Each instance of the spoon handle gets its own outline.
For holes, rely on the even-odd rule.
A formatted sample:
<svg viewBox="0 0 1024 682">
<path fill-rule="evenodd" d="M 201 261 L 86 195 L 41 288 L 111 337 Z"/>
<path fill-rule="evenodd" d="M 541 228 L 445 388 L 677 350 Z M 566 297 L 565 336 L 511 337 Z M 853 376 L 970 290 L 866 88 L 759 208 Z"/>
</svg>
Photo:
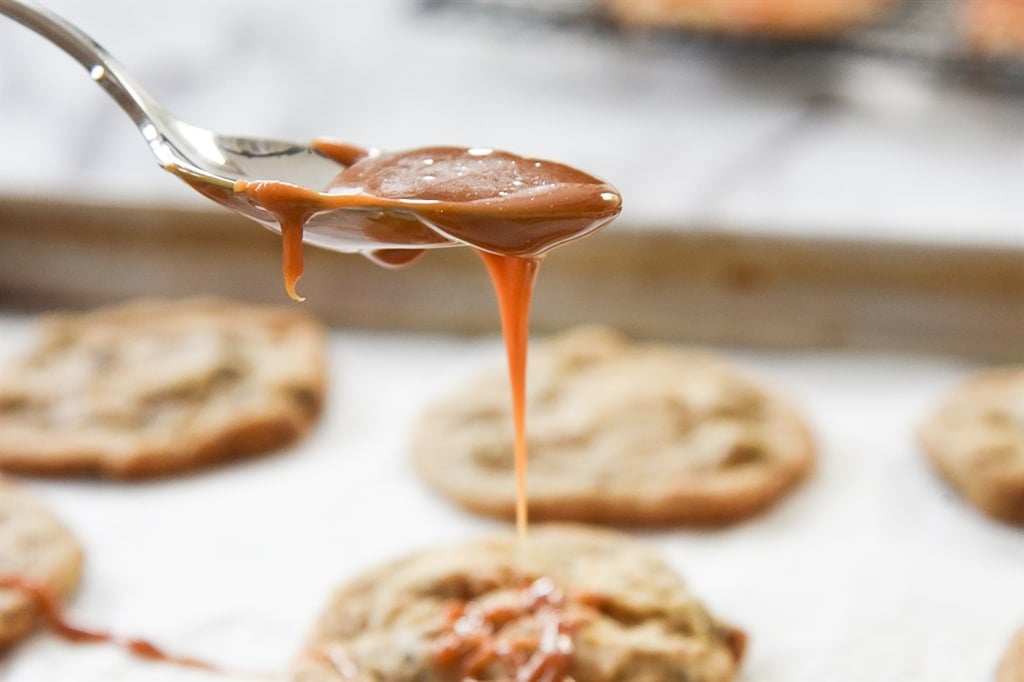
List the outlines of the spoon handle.
<svg viewBox="0 0 1024 682">
<path fill-rule="evenodd" d="M 160 107 L 105 49 L 86 34 L 54 13 L 30 0 L 0 0 L 0 13 L 20 23 L 48 40 L 78 61 L 95 81 L 108 93 L 129 116 L 151 144 L 158 134 L 153 125 L 154 118 L 159 121 Z"/>
</svg>

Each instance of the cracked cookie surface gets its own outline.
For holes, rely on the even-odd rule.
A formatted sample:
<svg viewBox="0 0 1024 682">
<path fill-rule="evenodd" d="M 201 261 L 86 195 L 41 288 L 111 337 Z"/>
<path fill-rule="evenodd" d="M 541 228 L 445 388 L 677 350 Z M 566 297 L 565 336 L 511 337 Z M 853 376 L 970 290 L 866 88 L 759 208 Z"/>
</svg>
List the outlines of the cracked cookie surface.
<svg viewBox="0 0 1024 682">
<path fill-rule="evenodd" d="M 633 344 L 605 327 L 582 327 L 537 344 L 531 350 L 528 379 L 528 492 L 531 517 L 540 520 L 566 520 L 621 524 L 725 524 L 749 517 L 772 504 L 808 474 L 814 462 L 814 445 L 803 419 L 787 402 L 765 390 L 713 354 L 654 344 Z M 500 369 L 479 378 L 424 413 L 413 439 L 413 460 L 418 473 L 433 487 L 469 510 L 504 518 L 513 518 L 515 490 L 512 430 L 507 380 Z"/>
<path fill-rule="evenodd" d="M 78 543 L 70 533 L 24 489 L 0 474 L 0 579 L 9 578 L 29 579 L 37 582 L 59 597 L 66 597 L 77 585 L 81 573 L 82 554 Z M 39 615 L 38 606 L 34 596 L 21 590 L 0 588 L 0 652 L 21 638 L 33 628 Z"/>
<path fill-rule="evenodd" d="M 726 682 L 734 679 L 744 648 L 744 634 L 715 620 L 689 592 L 680 577 L 651 550 L 618 533 L 567 525 L 533 526 L 523 547 L 510 535 L 417 554 L 359 576 L 335 593 L 294 665 L 291 682 L 461 682 L 465 679 L 576 682 Z M 545 646 L 556 653 L 542 661 Z M 546 600 L 539 608 L 533 604 L 540 594 Z M 454 636 L 462 646 L 452 646 Z"/>
<path fill-rule="evenodd" d="M 953 389 L 944 401 L 920 427 L 918 435 L 924 451 L 933 466 L 970 503 L 989 516 L 1024 526 L 1024 365 L 983 371 Z"/>
<path fill-rule="evenodd" d="M 187 299 L 172 301 L 141 301 L 81 314 L 54 315 L 44 320 L 42 338 L 29 354 L 0 372 L 0 469 L 38 475 L 98 474 L 122 479 L 186 472 L 212 463 L 264 452 L 293 442 L 309 429 L 322 409 L 325 382 L 324 334 L 319 324 L 299 311 L 210 299 Z"/>
</svg>

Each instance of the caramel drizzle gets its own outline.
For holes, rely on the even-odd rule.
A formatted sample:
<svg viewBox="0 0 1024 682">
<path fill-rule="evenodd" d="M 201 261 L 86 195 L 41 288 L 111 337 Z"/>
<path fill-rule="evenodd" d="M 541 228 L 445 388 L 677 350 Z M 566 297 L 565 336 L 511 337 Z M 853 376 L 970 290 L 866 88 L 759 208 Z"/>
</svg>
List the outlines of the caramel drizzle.
<svg viewBox="0 0 1024 682">
<path fill-rule="evenodd" d="M 435 641 L 432 647 L 433 662 L 441 667 L 457 671 L 461 679 L 473 678 L 486 672 L 488 667 L 498 664 L 513 682 L 562 682 L 567 679 L 574 652 L 572 635 L 577 626 L 576 620 L 567 614 L 565 594 L 548 578 L 539 578 L 521 591 L 519 605 L 486 608 L 473 602 L 458 602 L 449 606 L 444 631 Z M 520 624 L 528 618 L 536 625 L 526 634 L 506 634 L 502 631 L 509 625 Z"/>
<path fill-rule="evenodd" d="M 92 643 L 102 643 L 114 645 L 132 655 L 145 660 L 175 665 L 237 677 L 277 679 L 273 674 L 229 671 L 221 667 L 195 658 L 171 654 L 146 639 L 120 636 L 107 631 L 86 628 L 73 624 L 67 619 L 58 596 L 52 588 L 40 581 L 21 575 L 0 574 L 0 589 L 14 590 L 29 596 L 36 605 L 45 624 L 53 633 L 66 641 L 77 644 Z"/>
<path fill-rule="evenodd" d="M 620 210 L 621 200 L 612 188 L 581 172 L 555 163 L 537 177 L 529 176 L 539 187 L 562 188 L 535 204 L 536 195 L 528 190 L 521 197 L 514 191 L 496 190 L 482 209 L 476 189 L 465 194 L 468 199 L 444 200 L 421 197 L 421 189 L 408 198 L 380 197 L 362 193 L 324 193 L 281 182 L 239 180 L 233 187 L 234 194 L 246 195 L 251 203 L 272 214 L 279 223 L 283 240 L 282 265 L 286 288 L 292 299 L 302 301 L 294 288 L 303 271 L 302 252 L 303 234 L 307 221 L 318 213 L 343 208 L 393 209 L 417 215 L 422 223 L 442 237 L 474 246 L 485 262 L 497 294 L 506 349 L 514 420 L 515 502 L 516 527 L 521 542 L 525 541 L 528 519 L 526 487 L 528 450 L 526 435 L 526 372 L 530 304 L 541 253 L 561 243 L 585 235 L 610 221 Z M 314 150 L 348 168 L 371 156 L 373 152 L 348 144 L 323 140 L 313 142 Z M 433 164 L 435 154 L 448 161 L 453 156 L 489 156 L 495 152 L 489 149 L 438 148 L 409 152 L 410 156 L 429 151 L 430 156 L 421 160 Z M 391 255 L 375 250 L 373 260 L 388 266 L 401 266 L 416 258 L 423 250 L 403 247 Z M 494 229 L 470 236 L 465 235 L 490 217 L 494 216 Z M 411 157 L 401 155 L 379 159 L 385 166 Z M 498 164 L 521 158 L 500 151 Z M 372 164 L 363 170 L 371 180 L 381 169 Z M 530 238 L 530 228 L 542 227 L 541 234 Z M 513 184 L 525 185 L 517 170 Z M 346 180 L 367 180 L 357 172 Z M 434 214 L 429 220 L 420 213 L 428 209 Z M 534 160 L 533 168 L 543 168 L 545 162 Z M 335 181 L 346 177 L 344 170 Z"/>
<path fill-rule="evenodd" d="M 526 484 L 528 453 L 526 434 L 526 372 L 529 330 L 530 305 L 536 277 L 540 264 L 540 257 L 528 258 L 502 255 L 479 251 L 490 274 L 497 295 L 506 350 L 511 393 L 515 444 L 516 496 L 515 511 L 517 532 L 521 541 L 526 537 L 528 521 L 527 489 Z"/>
<path fill-rule="evenodd" d="M 520 538 L 525 538 L 528 521 L 526 490 L 526 473 L 528 454 L 526 435 L 526 369 L 529 332 L 529 315 L 533 289 L 541 258 L 506 255 L 478 250 L 490 274 L 498 300 L 507 355 L 512 401 L 515 442 L 516 496 L 515 511 L 517 530 Z M 282 267 L 286 290 L 292 299 L 300 302 L 306 300 L 296 292 L 296 285 L 304 270 L 302 250 L 304 224 L 322 207 L 310 199 L 319 195 L 304 188 L 276 182 L 251 182 L 239 180 L 234 191 L 246 194 L 274 215 L 279 223 L 282 235 Z"/>
<path fill-rule="evenodd" d="M 245 194 L 275 216 L 281 228 L 282 240 L 282 268 L 285 286 L 288 294 L 293 300 L 300 302 L 306 300 L 297 294 L 296 285 L 303 274 L 304 268 L 302 251 L 304 226 L 310 218 L 321 209 L 309 198 L 317 195 L 306 188 L 273 181 L 254 181 L 238 180 L 233 187 L 235 192 Z"/>
<path fill-rule="evenodd" d="M 254 181 L 238 180 L 232 189 L 236 193 L 244 193 L 275 216 L 281 229 L 283 247 L 282 252 L 282 272 L 287 293 L 293 300 L 301 302 L 306 299 L 297 293 L 296 286 L 304 271 L 302 248 L 304 227 L 309 218 L 324 208 L 320 194 L 299 186 L 275 181 Z M 351 144 L 322 139 L 313 141 L 310 146 L 319 153 L 343 166 L 349 166 L 367 156 L 369 151 Z"/>
</svg>

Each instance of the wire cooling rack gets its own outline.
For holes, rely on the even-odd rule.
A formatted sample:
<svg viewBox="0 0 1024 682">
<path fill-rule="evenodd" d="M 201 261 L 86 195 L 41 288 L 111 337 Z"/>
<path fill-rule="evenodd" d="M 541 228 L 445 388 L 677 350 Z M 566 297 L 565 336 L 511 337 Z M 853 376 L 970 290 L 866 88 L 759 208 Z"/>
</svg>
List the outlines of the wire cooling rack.
<svg viewBox="0 0 1024 682">
<path fill-rule="evenodd" d="M 1024 89 L 1024 59 L 998 59 L 981 57 L 971 53 L 965 44 L 960 24 L 963 0 L 894 0 L 876 21 L 848 31 L 828 40 L 800 41 L 714 35 L 677 29 L 643 30 L 643 33 L 667 40 L 696 43 L 722 50 L 801 52 L 810 55 L 833 54 L 840 57 L 863 55 L 920 66 L 951 77 L 976 77 L 982 81 Z M 634 33 L 639 29 L 618 27 L 604 11 L 602 0 L 420 0 L 427 10 L 473 13 L 601 32 L 613 36 Z"/>
</svg>

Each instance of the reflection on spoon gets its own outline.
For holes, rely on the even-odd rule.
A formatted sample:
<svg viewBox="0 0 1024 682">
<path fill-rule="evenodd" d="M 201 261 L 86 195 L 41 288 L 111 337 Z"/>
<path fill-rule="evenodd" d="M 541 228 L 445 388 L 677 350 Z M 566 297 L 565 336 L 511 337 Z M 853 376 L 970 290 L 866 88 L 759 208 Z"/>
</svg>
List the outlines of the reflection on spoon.
<svg viewBox="0 0 1024 682">
<path fill-rule="evenodd" d="M 534 258 L 555 247 L 591 233 L 610 222 L 621 210 L 621 198 L 613 187 L 585 173 L 565 165 L 488 149 L 437 147 L 385 154 L 338 144 L 333 151 L 351 163 L 321 191 L 283 182 L 238 180 L 229 197 L 212 197 L 235 208 L 243 196 L 253 209 L 274 221 L 284 238 L 284 276 L 289 294 L 298 300 L 294 285 L 302 273 L 301 246 L 304 237 L 332 249 L 370 253 L 377 262 L 390 266 L 405 265 L 426 249 L 464 244 L 489 253 Z"/>
</svg>

